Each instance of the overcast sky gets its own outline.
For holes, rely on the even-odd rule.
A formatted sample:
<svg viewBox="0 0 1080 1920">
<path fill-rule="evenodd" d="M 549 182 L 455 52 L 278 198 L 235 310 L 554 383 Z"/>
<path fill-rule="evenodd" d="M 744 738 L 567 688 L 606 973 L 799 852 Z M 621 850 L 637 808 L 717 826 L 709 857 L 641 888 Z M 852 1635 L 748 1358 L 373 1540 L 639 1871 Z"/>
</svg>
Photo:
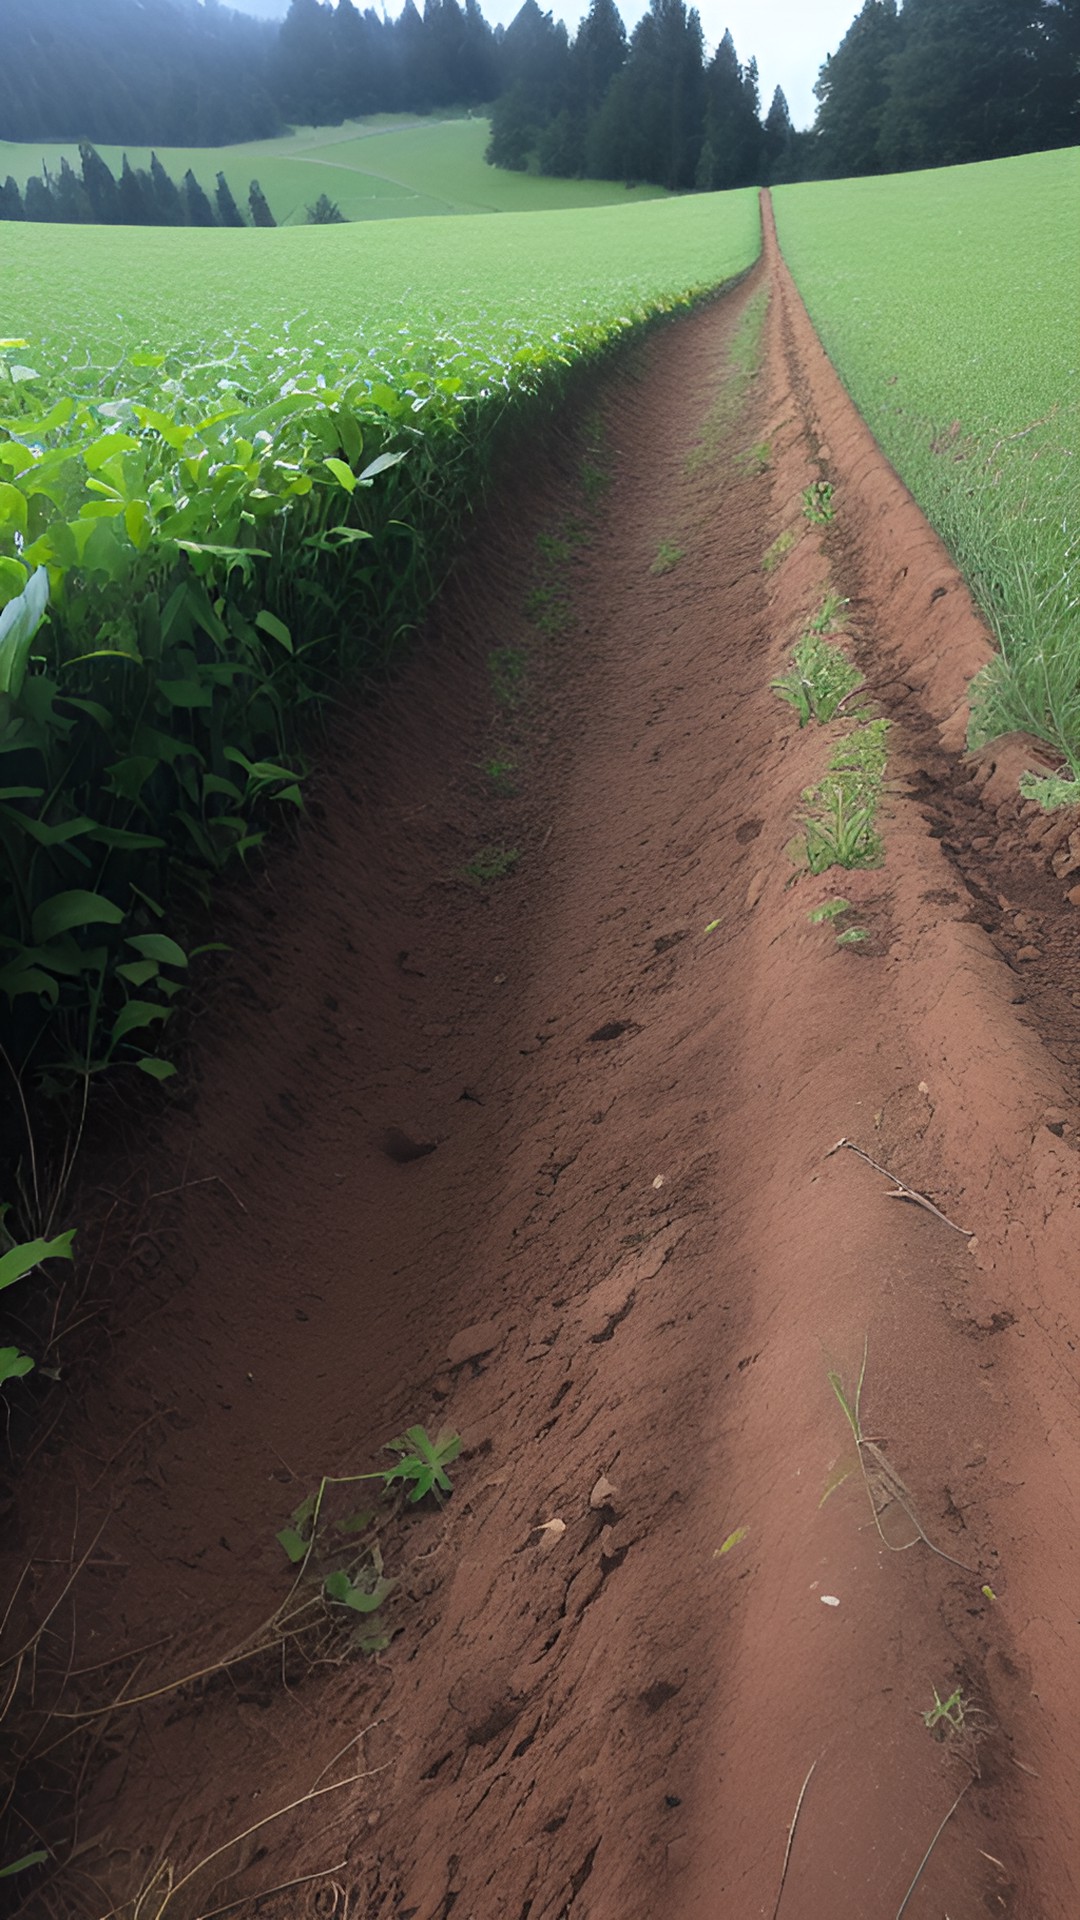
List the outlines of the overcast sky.
<svg viewBox="0 0 1080 1920">
<path fill-rule="evenodd" d="M 776 86 L 783 88 L 795 126 L 803 129 L 811 124 L 815 109 L 812 88 L 826 55 L 835 51 L 860 7 L 861 0 L 782 0 L 699 0 L 699 10 L 710 51 L 729 28 L 739 58 L 745 64 L 755 55 L 760 69 L 763 110 L 767 109 Z M 492 25 L 509 24 L 522 0 L 480 0 L 481 10 Z M 538 0 L 542 8 L 548 7 L 574 31 L 588 4 L 588 0 L 569 0 L 569 4 Z M 237 8 L 264 16 L 284 16 L 289 0 L 230 0 Z M 648 0 L 617 0 L 629 30 L 647 9 Z M 388 11 L 393 15 L 400 11 L 398 0 L 388 0 Z M 380 0 L 357 0 L 358 5 L 380 4 Z"/>
</svg>

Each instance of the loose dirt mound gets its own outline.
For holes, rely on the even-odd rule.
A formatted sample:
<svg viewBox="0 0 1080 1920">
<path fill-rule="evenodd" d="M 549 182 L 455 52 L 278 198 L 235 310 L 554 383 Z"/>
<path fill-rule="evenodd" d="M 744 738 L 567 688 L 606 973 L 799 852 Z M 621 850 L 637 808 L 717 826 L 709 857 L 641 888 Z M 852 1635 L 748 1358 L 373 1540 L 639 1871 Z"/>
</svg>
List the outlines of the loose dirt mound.
<svg viewBox="0 0 1080 1920">
<path fill-rule="evenodd" d="M 300 842 L 235 909 L 229 978 L 203 1019 L 181 1099 L 118 1187 L 105 1247 L 127 1237 L 143 1278 L 81 1407 L 21 1494 L 16 1572 L 30 1562 L 7 1629 L 15 1645 L 64 1587 L 62 1529 L 90 1559 L 54 1617 L 36 1719 L 24 1677 L 18 1715 L 52 1757 L 46 1835 L 72 1863 L 26 1899 L 24 1914 L 179 1920 L 220 1912 L 365 1920 L 656 1920 L 893 1920 L 943 1820 L 907 1915 L 1072 1920 L 1079 1908 L 1075 1490 L 1080 1471 L 1074 1328 L 1075 1010 L 1059 984 L 1077 946 L 1070 909 L 1027 849 L 1017 807 L 955 760 L 962 687 L 988 644 L 953 569 L 840 394 L 777 256 L 770 229 L 764 262 L 734 293 L 644 342 L 582 431 L 522 467 L 393 699 L 342 727 Z M 384 1525 L 386 1651 L 340 1664 L 308 1641 L 223 1668 L 285 1600 L 291 1578 L 274 1534 L 322 1476 L 370 1470 L 386 1441 L 417 1420 L 464 1436 L 451 1500 Z M 768 687 L 828 587 L 850 600 L 852 642 L 892 731 L 883 868 L 813 880 L 788 854 L 804 788 L 823 771 L 830 732 L 802 730 Z M 846 949 L 808 913 L 842 891 L 870 938 Z M 831 484 L 836 519 L 811 525 L 802 490 Z M 755 314 L 766 306 L 761 370 L 741 374 Z M 107 1707 L 89 1750 L 71 1713 Z M 852 1410 L 863 1371 L 858 1447 L 829 1374 Z"/>
</svg>

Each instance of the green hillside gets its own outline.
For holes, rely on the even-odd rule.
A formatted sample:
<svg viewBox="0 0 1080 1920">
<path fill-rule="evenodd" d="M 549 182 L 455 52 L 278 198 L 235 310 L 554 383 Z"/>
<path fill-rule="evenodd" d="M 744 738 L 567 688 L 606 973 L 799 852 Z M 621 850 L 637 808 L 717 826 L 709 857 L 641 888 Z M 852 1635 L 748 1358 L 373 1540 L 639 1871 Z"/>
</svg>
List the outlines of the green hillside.
<svg viewBox="0 0 1080 1920">
<path fill-rule="evenodd" d="M 159 148 L 158 157 L 177 183 L 190 166 L 200 183 L 212 194 L 216 173 L 223 170 L 238 202 L 244 206 L 250 179 L 258 179 L 280 224 L 303 223 L 306 209 L 325 192 L 349 221 L 467 213 L 522 212 L 632 203 L 666 197 L 662 188 L 589 180 L 559 180 L 493 168 L 484 162 L 489 123 L 481 118 L 427 119 L 382 116 L 333 128 L 302 129 L 283 139 L 219 148 Z M 77 149 L 70 144 L 32 145 L 0 141 L 0 179 L 10 173 L 21 187 L 44 164 L 55 173 L 64 154 L 77 166 Z M 102 146 L 101 154 L 118 177 L 125 148 Z M 150 148 L 128 148 L 128 157 L 133 167 L 149 167 Z"/>
</svg>

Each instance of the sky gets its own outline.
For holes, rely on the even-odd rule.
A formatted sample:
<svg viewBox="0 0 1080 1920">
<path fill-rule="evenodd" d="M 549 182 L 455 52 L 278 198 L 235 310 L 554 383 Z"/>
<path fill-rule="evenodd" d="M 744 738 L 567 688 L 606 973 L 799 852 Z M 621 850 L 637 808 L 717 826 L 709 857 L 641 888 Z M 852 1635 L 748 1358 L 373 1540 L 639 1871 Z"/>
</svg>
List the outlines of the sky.
<svg viewBox="0 0 1080 1920">
<path fill-rule="evenodd" d="M 760 73 L 763 111 L 767 109 L 777 85 L 783 89 L 795 127 L 806 128 L 812 123 L 816 104 L 811 91 L 825 57 L 836 50 L 857 12 L 862 0 L 777 0 L 698 0 L 698 9 L 710 50 L 729 29 L 739 58 L 743 65 L 756 56 Z M 573 31 L 589 5 L 587 0 L 537 0 L 544 10 L 549 9 Z M 481 10 L 492 25 L 509 24 L 522 0 L 480 0 Z M 282 17 L 287 9 L 287 0 L 227 0 L 233 7 L 264 17 Z M 617 0 L 629 30 L 647 9 L 648 0 Z M 397 0 L 387 0 L 391 15 L 401 10 Z M 380 0 L 358 0 L 358 4 L 380 4 Z"/>
</svg>

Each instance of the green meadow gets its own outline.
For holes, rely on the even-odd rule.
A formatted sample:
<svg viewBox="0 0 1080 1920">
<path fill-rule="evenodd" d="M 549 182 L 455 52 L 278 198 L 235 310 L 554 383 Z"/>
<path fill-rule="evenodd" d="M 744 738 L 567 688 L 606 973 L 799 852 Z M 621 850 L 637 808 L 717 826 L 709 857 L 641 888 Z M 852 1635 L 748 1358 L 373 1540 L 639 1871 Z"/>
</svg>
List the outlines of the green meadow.
<svg viewBox="0 0 1080 1920">
<path fill-rule="evenodd" d="M 258 178 L 279 225 L 303 223 L 306 209 L 325 192 L 349 222 L 469 213 L 524 212 L 628 204 L 667 197 L 664 189 L 641 184 L 629 189 L 622 183 L 549 179 L 487 166 L 483 157 L 489 131 L 487 119 L 465 117 L 441 120 L 378 116 L 334 128 L 300 129 L 286 138 L 219 148 L 158 148 L 158 158 L 177 182 L 189 167 L 211 195 L 217 171 L 222 170 L 242 208 L 251 179 Z M 0 141 L 0 177 L 11 174 L 20 186 L 44 164 L 55 173 L 63 156 L 78 167 L 78 149 L 70 144 L 35 146 Z M 101 154 L 118 177 L 125 150 L 133 167 L 149 167 L 150 148 L 100 147 Z"/>
<path fill-rule="evenodd" d="M 973 692 L 975 740 L 1018 727 L 1033 731 L 1061 751 L 1080 776 L 1080 315 L 1080 148 L 926 172 L 779 188 L 773 198 L 781 245 L 826 350 L 876 438 L 958 560 L 995 628 L 1003 652 Z"/>
</svg>

